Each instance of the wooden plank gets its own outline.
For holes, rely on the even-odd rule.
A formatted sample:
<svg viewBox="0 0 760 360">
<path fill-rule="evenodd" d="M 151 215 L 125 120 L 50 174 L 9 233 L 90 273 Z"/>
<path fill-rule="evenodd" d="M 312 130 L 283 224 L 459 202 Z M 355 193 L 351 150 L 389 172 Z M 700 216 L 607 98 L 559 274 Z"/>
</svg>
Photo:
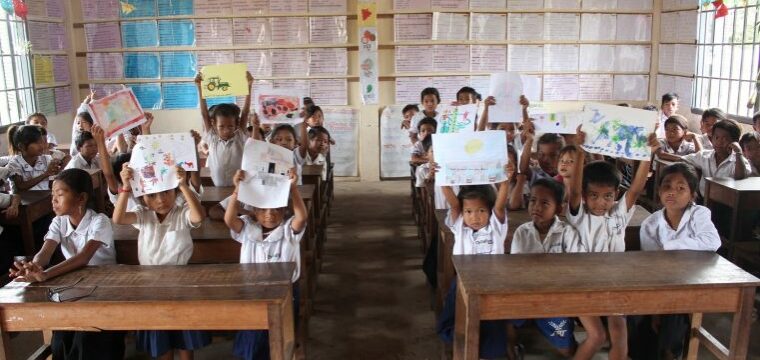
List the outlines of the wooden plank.
<svg viewBox="0 0 760 360">
<path fill-rule="evenodd" d="M 702 345 L 703 345 L 716 357 L 721 360 L 725 360 L 729 359 L 729 350 L 723 345 L 712 335 L 705 329 L 700 327 L 697 333 L 697 337 Z M 694 359 L 698 358 L 697 357 L 697 352 L 694 353 Z"/>
<path fill-rule="evenodd" d="M 750 333 L 750 329 L 752 321 L 752 313 L 754 306 L 755 288 L 743 288 L 738 303 L 738 311 L 734 314 L 729 349 L 729 359 L 746 359 L 749 342 Z"/>
</svg>

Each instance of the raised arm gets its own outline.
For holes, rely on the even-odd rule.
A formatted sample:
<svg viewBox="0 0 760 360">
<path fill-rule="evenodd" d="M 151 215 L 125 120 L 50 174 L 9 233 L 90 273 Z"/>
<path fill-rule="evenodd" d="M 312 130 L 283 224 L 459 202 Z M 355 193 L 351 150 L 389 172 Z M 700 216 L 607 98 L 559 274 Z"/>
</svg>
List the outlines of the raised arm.
<svg viewBox="0 0 760 360">
<path fill-rule="evenodd" d="M 246 96 L 244 101 L 244 105 L 241 113 L 239 125 L 241 130 L 244 131 L 247 129 L 249 118 L 251 103 L 252 93 L 253 89 L 252 88 L 254 79 L 250 72 L 246 72 L 246 76 L 247 82 L 249 88 L 249 92 Z M 258 132 L 258 128 L 255 126 L 253 130 Z"/>
<path fill-rule="evenodd" d="M 200 174 L 200 166 L 198 166 L 199 170 L 190 172 L 190 183 L 193 187 L 197 193 L 200 193 L 202 186 Z M 193 137 L 195 146 L 194 147 L 196 154 L 196 158 L 199 162 L 200 158 L 198 152 L 198 146 L 201 140 L 201 134 L 194 130 L 190 130 L 191 136 Z"/>
<path fill-rule="evenodd" d="M 484 110 L 478 123 L 478 126 L 477 131 L 484 131 L 487 129 L 488 121 L 489 107 L 496 104 L 495 98 L 492 96 L 490 96 L 485 99 L 484 104 Z"/>
<path fill-rule="evenodd" d="M 307 129 L 308 125 L 304 119 L 304 121 L 300 127 L 300 142 L 298 148 L 299 153 L 302 159 L 305 159 L 307 154 L 308 146 L 308 131 Z"/>
<path fill-rule="evenodd" d="M 505 180 L 499 184 L 499 187 L 495 204 L 494 205 L 494 213 L 499 221 L 503 224 L 506 219 L 506 209 L 508 200 L 509 190 L 509 180 Z"/>
<path fill-rule="evenodd" d="M 250 137 L 255 140 L 264 140 L 262 137 L 260 123 L 258 115 L 254 113 L 254 114 L 250 115 L 250 122 L 252 127 L 252 131 L 251 132 Z"/>
<path fill-rule="evenodd" d="M 184 197 L 189 208 L 189 220 L 191 224 L 196 225 L 200 224 L 205 217 L 205 211 L 198 197 L 193 193 L 188 184 L 187 179 L 187 172 L 180 166 L 176 166 L 177 178 L 179 181 L 179 188 Z"/>
<path fill-rule="evenodd" d="M 199 104 L 203 122 L 203 128 L 204 132 L 213 131 L 212 123 L 210 118 L 206 101 L 202 95 L 202 87 L 203 75 L 199 72 L 194 79 L 198 92 L 199 100 Z"/>
<path fill-rule="evenodd" d="M 522 110 L 523 122 L 529 122 L 530 120 L 528 110 L 528 108 L 530 104 L 529 100 L 523 95 L 521 95 L 520 98 L 519 102 L 522 107 Z"/>
<path fill-rule="evenodd" d="M 686 141 L 691 142 L 693 143 L 695 148 L 695 152 L 700 152 L 703 148 L 698 136 L 692 132 L 688 131 L 684 134 L 683 140 Z"/>
<path fill-rule="evenodd" d="M 531 176 L 530 163 L 531 158 L 532 154 L 532 150 L 534 139 L 534 134 L 532 128 L 528 129 L 524 129 L 521 135 L 524 135 L 524 143 L 522 154 L 521 154 L 519 167 L 520 173 L 524 174 L 529 177 Z M 527 120 L 524 127 L 532 124 Z"/>
<path fill-rule="evenodd" d="M 224 222 L 234 233 L 239 233 L 243 230 L 244 223 L 238 216 L 239 205 L 238 200 L 238 195 L 240 183 L 245 177 L 245 173 L 242 169 L 237 171 L 233 178 L 233 181 L 235 188 L 229 199 L 230 199 L 224 214 Z"/>
<path fill-rule="evenodd" d="M 298 178 L 296 168 L 292 168 L 289 172 L 290 180 L 290 195 L 292 199 L 294 218 L 291 224 L 292 229 L 295 233 L 299 233 L 306 227 L 308 214 L 307 213 L 306 207 L 302 199 L 298 190 Z"/>
<path fill-rule="evenodd" d="M 144 135 L 150 135 L 151 133 L 151 129 L 154 119 L 154 115 L 150 112 L 145 112 L 144 115 L 145 113 L 146 122 L 141 125 L 141 134 Z"/>
<path fill-rule="evenodd" d="M 122 180 L 121 190 L 118 195 L 118 199 L 114 207 L 113 216 L 113 223 L 121 225 L 131 225 L 138 221 L 136 213 L 126 211 L 127 206 L 132 189 L 131 190 L 130 181 L 133 176 L 133 170 L 129 167 L 129 163 L 123 164 L 120 176 Z"/>
<path fill-rule="evenodd" d="M 524 174 L 516 174 L 516 183 L 511 189 L 509 197 L 508 208 L 510 210 L 518 210 L 524 208 L 523 199 L 523 191 L 525 184 L 527 181 L 527 176 Z"/>
<path fill-rule="evenodd" d="M 651 162 L 648 160 L 638 162 L 638 167 L 630 186 L 625 196 L 626 204 L 626 208 L 630 209 L 635 205 L 636 201 L 645 188 L 651 166 Z M 648 141 L 650 148 L 654 151 L 659 147 L 659 143 L 655 133 L 650 134 Z"/>
<path fill-rule="evenodd" d="M 573 176 L 571 178 L 571 184 L 568 190 L 568 201 L 569 209 L 571 214 L 577 214 L 581 205 L 582 193 L 582 184 L 585 161 L 585 151 L 579 146 L 577 146 L 577 150 L 575 151 L 574 168 Z M 584 143 L 586 134 L 581 129 L 581 125 L 579 125 L 577 129 L 576 138 L 579 143 Z"/>
<path fill-rule="evenodd" d="M 110 157 L 105 140 L 103 129 L 97 125 L 93 125 L 91 131 L 95 140 L 98 150 L 99 164 L 110 193 L 115 194 L 118 192 L 119 186 L 116 176 L 113 171 L 110 161 Z"/>
</svg>

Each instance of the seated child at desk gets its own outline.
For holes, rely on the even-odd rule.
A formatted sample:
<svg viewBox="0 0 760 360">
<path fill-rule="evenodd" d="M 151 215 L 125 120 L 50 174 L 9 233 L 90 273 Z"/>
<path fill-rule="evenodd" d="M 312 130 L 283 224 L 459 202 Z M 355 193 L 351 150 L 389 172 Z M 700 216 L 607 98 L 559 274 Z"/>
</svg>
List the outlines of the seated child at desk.
<svg viewBox="0 0 760 360">
<path fill-rule="evenodd" d="M 74 144 L 77 150 L 77 154 L 72 159 L 66 166 L 65 169 L 76 168 L 86 170 L 96 170 L 100 169 L 100 161 L 98 158 L 98 146 L 91 132 L 87 131 L 82 131 L 77 137 Z"/>
<path fill-rule="evenodd" d="M 195 82 L 197 86 L 204 131 L 203 140 L 209 147 L 209 152 L 207 160 L 207 166 L 210 170 L 212 180 L 215 186 L 231 186 L 233 176 L 241 164 L 244 145 L 249 136 L 247 129 L 248 117 L 250 110 L 251 95 L 246 96 L 245 102 L 242 112 L 236 104 L 219 104 L 214 107 L 213 117 L 209 115 L 209 110 L 205 100 L 202 95 L 202 76 L 199 72 L 195 78 Z M 253 77 L 247 71 L 248 88 L 253 86 Z"/>
<path fill-rule="evenodd" d="M 53 159 L 51 155 L 46 154 L 47 148 L 47 144 L 44 133 L 43 128 L 36 125 L 25 125 L 18 127 L 14 125 L 8 129 L 8 138 L 15 155 L 11 159 L 8 165 L 11 175 L 11 182 L 13 189 L 17 192 L 29 190 L 50 190 L 49 183 L 49 178 L 59 173 L 61 166 L 61 161 Z"/>
<path fill-rule="evenodd" d="M 299 288 L 297 284 L 300 274 L 300 242 L 304 234 L 308 214 L 304 203 L 299 194 L 295 169 L 290 170 L 290 196 L 292 200 L 294 215 L 288 219 L 284 218 L 288 208 L 255 209 L 242 216 L 238 216 L 238 202 L 237 195 L 245 175 L 244 170 L 238 170 L 234 178 L 235 190 L 232 194 L 230 204 L 227 208 L 224 218 L 226 224 L 230 229 L 232 238 L 242 244 L 241 248 L 240 263 L 294 262 L 297 266 L 292 277 L 293 287 L 293 297 L 294 321 L 298 321 Z M 264 359 L 269 359 L 269 349 L 268 330 L 247 330 L 237 332 L 234 344 L 234 355 L 245 360 Z"/>
<path fill-rule="evenodd" d="M 422 139 L 418 135 L 419 127 L 418 125 L 421 120 L 428 117 L 434 119 L 438 116 L 438 112 L 436 110 L 441 101 L 439 91 L 435 88 L 430 87 L 422 90 L 420 96 L 421 104 L 423 108 L 421 112 L 416 113 L 411 120 L 411 125 L 409 129 L 409 134 L 410 140 L 413 144 Z"/>
<path fill-rule="evenodd" d="M 431 167 L 437 167 L 437 165 L 434 161 L 434 157 L 432 145 L 432 136 L 428 136 L 424 139 L 418 142 L 414 145 L 421 144 L 430 161 L 422 164 L 417 167 L 415 174 L 416 179 L 415 186 L 419 188 L 425 187 L 426 183 L 435 184 L 435 171 L 430 171 Z M 449 205 L 445 197 L 441 186 L 437 186 L 433 185 L 434 191 L 434 203 L 435 209 L 449 209 Z M 452 186 L 452 190 L 456 195 L 459 191 L 459 186 Z"/>
<path fill-rule="evenodd" d="M 25 125 L 37 125 L 47 130 L 48 125 L 48 121 L 45 115 L 41 113 L 37 112 L 32 114 L 28 116 L 25 122 Z M 46 137 L 47 143 L 48 141 L 48 146 L 51 150 L 56 148 L 58 144 L 57 140 L 55 136 L 52 132 L 47 132 Z"/>
<path fill-rule="evenodd" d="M 85 266 L 116 264 L 116 258 L 111 221 L 105 214 L 98 213 L 89 207 L 92 202 L 93 187 L 90 174 L 80 169 L 68 169 L 61 172 L 54 181 L 52 192 L 53 210 L 56 216 L 50 226 L 41 250 L 36 254 L 31 262 L 16 262 L 9 274 L 18 281 L 42 282 L 78 269 Z M 124 359 L 124 332 L 112 331 L 93 332 L 77 331 L 53 331 L 52 349 L 53 359 Z M 65 260 L 58 264 L 48 267 L 53 256 L 59 245 Z"/>
<path fill-rule="evenodd" d="M 326 128 L 319 126 L 313 127 L 306 132 L 306 128 L 304 125 L 301 129 L 301 143 L 294 151 L 294 156 L 295 162 L 298 166 L 309 165 L 323 165 L 321 177 L 325 181 L 327 177 L 327 169 L 329 165 L 326 159 L 329 150 L 330 142 L 330 133 Z"/>
<path fill-rule="evenodd" d="M 192 192 L 187 182 L 187 172 L 178 165 L 176 171 L 179 182 L 179 190 L 186 200 L 186 205 L 179 205 L 177 201 L 177 188 L 161 192 L 146 194 L 141 197 L 142 204 L 133 211 L 127 209 L 132 190 L 129 182 L 133 177 L 133 170 L 126 163 L 121 172 L 122 185 L 113 215 L 113 222 L 120 225 L 131 225 L 139 230 L 138 240 L 138 257 L 140 265 L 186 265 L 193 253 L 193 243 L 190 232 L 192 228 L 198 228 L 206 215 L 198 197 Z M 149 353 L 151 357 L 159 357 L 163 359 L 173 359 L 174 349 L 178 350 L 181 359 L 192 359 L 192 350 L 204 347 L 210 343 L 211 337 L 207 332 L 190 330 L 178 331 L 154 331 L 137 331 L 137 346 L 139 350 Z"/>
<path fill-rule="evenodd" d="M 661 99 L 661 115 L 655 131 L 658 139 L 665 138 L 665 130 L 664 123 L 666 119 L 673 115 L 678 111 L 680 98 L 678 94 L 671 92 L 663 95 Z"/>
<path fill-rule="evenodd" d="M 740 140 L 740 144 L 742 148 L 745 157 L 750 164 L 751 172 L 750 176 L 756 177 L 760 175 L 760 133 L 756 132 L 748 132 L 743 135 Z"/>
<path fill-rule="evenodd" d="M 454 236 L 453 255 L 505 254 L 504 243 L 508 228 L 506 212 L 507 198 L 509 190 L 509 182 L 501 182 L 499 186 L 498 194 L 494 194 L 493 186 L 486 185 L 463 186 L 457 196 L 450 186 L 443 186 L 443 192 L 450 207 L 445 223 L 451 230 Z M 506 345 L 506 322 L 502 320 L 495 321 L 480 321 L 480 339 L 479 352 L 481 358 L 493 358 L 505 356 L 507 352 Z M 444 342 L 452 343 L 454 334 L 456 280 L 453 280 L 445 299 L 442 311 L 436 325 L 437 332 Z"/>
<path fill-rule="evenodd" d="M 560 151 L 565 145 L 563 137 L 557 134 L 551 133 L 545 133 L 539 137 L 537 145 L 537 166 L 531 165 L 532 152 L 532 148 L 534 140 L 534 131 L 532 128 L 532 123 L 528 122 L 525 124 L 530 128 L 523 131 L 526 135 L 526 140 L 519 164 L 521 173 L 526 175 L 531 185 L 538 179 L 543 178 L 552 178 L 557 175 L 559 155 Z"/>
<path fill-rule="evenodd" d="M 20 235 L 17 230 L 12 228 L 6 229 L 0 226 L 0 259 L 0 269 L 6 269 L 13 265 L 14 256 L 23 254 L 23 250 L 20 239 Z M 6 219 L 15 219 L 18 215 L 19 208 L 21 201 L 20 195 L 16 194 L 11 194 L 0 192 L 0 211 Z M 5 181 L 8 177 L 10 170 L 6 167 L 0 167 L 0 180 Z"/>
<path fill-rule="evenodd" d="M 738 142 L 740 140 L 741 130 L 734 120 L 720 120 L 712 128 L 712 135 L 711 139 L 713 146 L 713 150 L 705 150 L 684 156 L 679 156 L 662 152 L 658 150 L 657 153 L 662 159 L 672 161 L 683 161 L 702 171 L 702 177 L 699 184 L 699 194 L 704 196 L 706 177 L 730 177 L 736 179 L 743 179 L 751 173 L 749 163 L 743 154 L 741 147 Z"/>
<path fill-rule="evenodd" d="M 413 146 L 411 152 L 411 162 L 418 164 L 424 163 L 429 161 L 426 150 L 421 142 L 429 138 L 430 138 L 432 144 L 432 134 L 436 133 L 437 129 L 437 121 L 432 118 L 428 117 L 419 121 L 417 126 L 418 130 L 417 135 L 419 139 Z"/>
<path fill-rule="evenodd" d="M 711 140 L 712 136 L 712 128 L 716 122 L 727 119 L 727 114 L 718 108 L 711 108 L 704 111 L 701 117 L 700 124 L 700 130 L 702 134 L 696 137 L 697 141 L 700 143 L 702 150 L 713 150 L 713 145 Z"/>
<path fill-rule="evenodd" d="M 94 121 L 91 116 L 88 112 L 81 112 L 76 115 L 75 120 L 75 124 L 79 125 L 72 130 L 72 140 L 75 140 L 81 133 L 86 132 L 92 132 L 92 128 L 94 124 Z M 76 146 L 71 146 L 70 151 L 70 155 L 73 157 L 77 155 L 79 151 Z M 111 145 L 109 149 L 114 147 L 117 140 L 113 139 Z"/>
<path fill-rule="evenodd" d="M 583 244 L 577 231 L 571 226 L 559 219 L 564 197 L 564 189 L 562 184 L 551 178 L 542 178 L 535 181 L 532 186 L 528 204 L 528 208 L 532 221 L 521 225 L 515 230 L 510 249 L 510 254 L 545 253 L 561 253 L 586 252 L 587 248 Z M 534 320 L 539 330 L 552 345 L 557 350 L 565 357 L 570 357 L 575 353 L 576 345 L 573 334 L 574 324 L 572 318 L 558 318 L 540 319 Z M 510 321 L 511 325 L 521 326 L 526 322 L 522 321 Z M 515 354 L 511 354 L 510 358 L 515 358 Z M 514 349 L 513 345 L 509 346 L 510 350 Z"/>
<path fill-rule="evenodd" d="M 407 104 L 402 110 L 403 119 L 401 125 L 401 129 L 409 130 L 411 126 L 411 121 L 414 116 L 420 111 L 417 104 Z"/>
<path fill-rule="evenodd" d="M 690 164 L 678 163 L 664 168 L 661 173 L 658 194 L 663 209 L 652 214 L 642 222 L 640 233 L 641 250 L 646 251 L 678 250 L 715 251 L 722 245 L 716 228 L 711 220 L 711 211 L 707 208 L 694 203 L 697 193 L 698 177 L 694 168 Z M 675 359 L 681 356 L 685 339 L 690 327 L 688 314 L 678 314 L 674 315 L 644 316 L 629 317 L 629 343 L 632 359 L 637 360 L 665 358 Z"/>
<path fill-rule="evenodd" d="M 665 131 L 665 137 L 659 140 L 659 149 L 665 153 L 683 156 L 701 151 L 701 146 L 700 142 L 696 140 L 696 135 L 688 131 L 688 123 L 687 119 L 680 115 L 671 115 L 664 123 Z"/>
</svg>

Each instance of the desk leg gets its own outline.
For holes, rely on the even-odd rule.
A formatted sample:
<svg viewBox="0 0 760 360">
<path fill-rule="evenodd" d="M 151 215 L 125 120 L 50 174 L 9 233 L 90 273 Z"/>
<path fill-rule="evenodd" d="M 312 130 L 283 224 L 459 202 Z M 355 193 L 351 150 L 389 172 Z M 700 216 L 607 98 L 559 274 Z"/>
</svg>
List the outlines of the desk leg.
<svg viewBox="0 0 760 360">
<path fill-rule="evenodd" d="M 455 318 L 455 332 L 453 349 L 454 355 L 454 360 L 472 360 L 479 359 L 479 336 L 480 324 L 478 299 L 475 297 L 468 297 L 467 300 L 460 282 L 458 278 Z"/>
<path fill-rule="evenodd" d="M 691 328 L 688 346 L 687 360 L 697 360 L 697 356 L 700 344 L 698 333 L 702 323 L 703 315 L 702 313 L 693 313 L 691 319 Z"/>
<path fill-rule="evenodd" d="M 12 358 L 10 347 L 10 339 L 7 332 L 0 328 L 0 360 L 7 360 Z"/>
<path fill-rule="evenodd" d="M 282 304 L 269 304 L 268 311 L 270 359 L 275 360 L 292 360 L 294 353 L 294 331 L 292 289 Z"/>
<path fill-rule="evenodd" d="M 755 287 L 747 287 L 742 288 L 737 311 L 734 315 L 730 342 L 728 359 L 733 360 L 742 360 L 747 358 L 748 347 L 750 334 L 751 319 L 751 315 L 754 303 Z"/>
</svg>

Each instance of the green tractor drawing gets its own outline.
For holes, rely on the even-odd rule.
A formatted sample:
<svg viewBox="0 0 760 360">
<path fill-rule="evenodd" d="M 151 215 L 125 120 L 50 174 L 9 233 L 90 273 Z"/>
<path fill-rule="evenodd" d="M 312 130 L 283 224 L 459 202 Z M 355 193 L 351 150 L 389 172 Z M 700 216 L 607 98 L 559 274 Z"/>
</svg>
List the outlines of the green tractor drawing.
<svg viewBox="0 0 760 360">
<path fill-rule="evenodd" d="M 220 78 L 221 77 L 215 76 L 217 77 L 212 77 L 208 79 L 208 83 L 206 86 L 208 91 L 214 91 L 217 89 L 221 89 L 221 91 L 227 91 L 231 85 L 227 82 L 222 82 Z"/>
</svg>

